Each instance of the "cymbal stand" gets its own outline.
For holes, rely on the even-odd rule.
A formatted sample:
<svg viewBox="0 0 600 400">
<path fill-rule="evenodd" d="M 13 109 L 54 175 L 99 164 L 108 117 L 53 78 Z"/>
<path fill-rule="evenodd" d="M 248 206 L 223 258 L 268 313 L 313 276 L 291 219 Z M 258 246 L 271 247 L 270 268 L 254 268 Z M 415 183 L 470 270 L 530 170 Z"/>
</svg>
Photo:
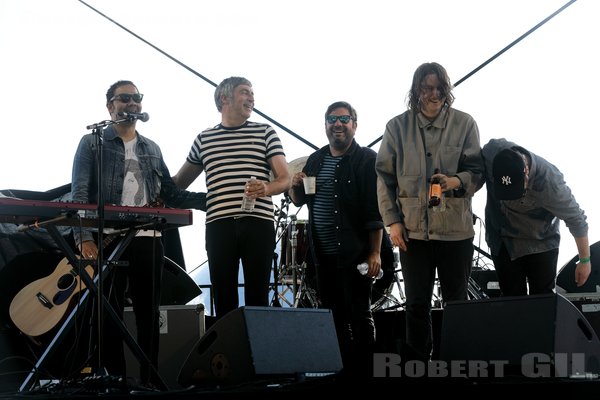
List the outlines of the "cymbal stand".
<svg viewBox="0 0 600 400">
<path fill-rule="evenodd" d="M 275 245 L 280 242 L 283 235 L 287 227 L 286 221 L 281 222 L 285 218 L 287 221 L 287 213 L 289 209 L 289 199 L 285 195 L 281 202 L 281 206 L 278 210 L 276 205 L 275 215 L 277 216 L 276 227 L 276 233 L 277 235 Z M 273 299 L 270 304 L 275 307 L 281 307 L 281 304 L 279 300 L 280 296 L 279 289 L 279 285 L 280 277 L 279 273 L 278 256 L 277 252 L 274 252 L 273 257 L 273 276 L 274 280 L 273 287 L 274 292 Z M 278 233 L 281 226 L 281 234 Z M 282 257 L 283 260 L 283 254 Z"/>
<path fill-rule="evenodd" d="M 298 275 L 298 267 L 296 257 L 297 241 L 297 237 L 298 233 L 296 227 L 296 215 L 291 216 L 290 233 L 291 257 L 292 279 L 292 290 L 293 298 L 296 299 L 298 291 L 298 281 L 297 283 Z"/>
</svg>

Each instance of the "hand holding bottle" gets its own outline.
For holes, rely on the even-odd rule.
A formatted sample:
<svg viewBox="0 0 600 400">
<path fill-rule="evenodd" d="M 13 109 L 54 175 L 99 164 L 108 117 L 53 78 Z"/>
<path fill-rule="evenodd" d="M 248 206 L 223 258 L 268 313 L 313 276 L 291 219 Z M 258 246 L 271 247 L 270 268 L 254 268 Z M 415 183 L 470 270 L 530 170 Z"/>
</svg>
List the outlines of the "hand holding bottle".
<svg viewBox="0 0 600 400">
<path fill-rule="evenodd" d="M 250 180 L 246 183 L 241 207 L 242 211 L 249 212 L 253 212 L 256 201 L 255 197 L 248 194 L 248 187 L 256 183 L 256 177 L 252 176 Z"/>
</svg>

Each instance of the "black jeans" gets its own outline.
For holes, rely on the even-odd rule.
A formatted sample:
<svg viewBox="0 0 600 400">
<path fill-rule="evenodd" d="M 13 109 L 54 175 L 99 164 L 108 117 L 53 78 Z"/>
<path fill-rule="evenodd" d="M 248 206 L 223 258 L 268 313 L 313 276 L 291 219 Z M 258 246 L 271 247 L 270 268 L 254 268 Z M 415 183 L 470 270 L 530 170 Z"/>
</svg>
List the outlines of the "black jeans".
<svg viewBox="0 0 600 400">
<path fill-rule="evenodd" d="M 156 370 L 158 366 L 160 289 L 164 262 L 164 251 L 160 237 L 135 237 L 124 252 L 120 260 L 129 262 L 127 266 L 114 266 L 104 282 L 104 291 L 112 307 L 122 321 L 123 319 L 126 291 L 130 296 L 136 321 L 137 337 L 137 342 Z M 104 315 L 103 356 L 103 363 L 110 375 L 126 375 L 123 338 L 106 311 Z M 142 383 L 155 382 L 155 375 L 149 366 L 141 363 L 140 376 Z M 105 258 L 110 255 L 111 245 L 105 251 Z"/>
<path fill-rule="evenodd" d="M 220 318 L 239 306 L 238 279 L 240 259 L 242 264 L 244 277 L 244 291 L 245 305 L 252 306 L 269 306 L 269 282 L 275 245 L 275 230 L 273 221 L 251 217 L 226 218 L 213 221 L 206 226 L 206 245 L 216 316 Z"/>
<path fill-rule="evenodd" d="M 505 246 L 503 245 L 500 250 L 500 254 L 492 257 L 497 274 L 502 295 L 507 296 L 523 296 L 528 294 L 528 285 L 529 287 L 529 294 L 538 294 L 553 293 L 555 288 L 556 270 L 559 250 L 555 249 L 542 253 L 526 255 L 511 261 Z"/>
<path fill-rule="evenodd" d="M 474 249 L 473 248 L 472 239 L 457 241 L 427 241 L 411 239 L 407 243 L 407 252 L 400 251 L 400 259 L 405 287 L 406 301 L 406 343 L 418 354 L 417 358 L 427 360 L 431 357 L 433 339 L 431 317 L 431 305 L 436 273 L 437 272 L 441 288 L 443 302 L 466 300 L 468 291 L 468 281 L 470 274 Z"/>
<path fill-rule="evenodd" d="M 317 254 L 319 262 L 316 270 L 318 290 L 323 308 L 327 308 L 332 310 L 333 317 L 343 362 L 344 369 L 352 373 L 368 374 L 372 377 L 372 360 L 375 343 L 375 325 L 371 310 L 371 294 L 373 279 L 360 274 L 355 266 L 344 268 L 337 268 L 337 256 Z"/>
</svg>

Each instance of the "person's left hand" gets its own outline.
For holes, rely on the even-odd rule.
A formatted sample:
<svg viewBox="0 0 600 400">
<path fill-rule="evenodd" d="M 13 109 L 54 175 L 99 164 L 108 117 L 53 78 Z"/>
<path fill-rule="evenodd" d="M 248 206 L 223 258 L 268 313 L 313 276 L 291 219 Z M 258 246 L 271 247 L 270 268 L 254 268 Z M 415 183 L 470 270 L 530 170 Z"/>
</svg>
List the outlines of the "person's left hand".
<svg viewBox="0 0 600 400">
<path fill-rule="evenodd" d="M 578 287 L 579 287 L 583 286 L 586 282 L 588 278 L 591 273 L 591 261 L 589 261 L 585 263 L 578 263 L 576 264 L 575 273 L 575 282 L 577 286 Z"/>
<path fill-rule="evenodd" d="M 255 198 L 267 196 L 267 186 L 266 182 L 258 179 L 248 182 L 245 187 L 245 195 Z"/>
<path fill-rule="evenodd" d="M 432 179 L 435 178 L 439 178 L 440 185 L 442 189 L 443 192 L 456 189 L 460 188 L 461 184 L 461 182 L 459 178 L 455 176 L 449 177 L 443 174 L 439 173 L 440 174 L 436 174 L 432 175 Z"/>
</svg>

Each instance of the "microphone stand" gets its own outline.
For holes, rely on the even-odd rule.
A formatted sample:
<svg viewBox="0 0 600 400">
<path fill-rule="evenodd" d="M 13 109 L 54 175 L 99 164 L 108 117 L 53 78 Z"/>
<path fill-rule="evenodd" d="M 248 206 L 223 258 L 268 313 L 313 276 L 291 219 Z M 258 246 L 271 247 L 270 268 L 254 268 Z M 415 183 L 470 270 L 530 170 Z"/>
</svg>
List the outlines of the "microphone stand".
<svg viewBox="0 0 600 400">
<path fill-rule="evenodd" d="M 104 235 L 105 214 L 103 186 L 103 147 L 104 143 L 103 128 L 132 120 L 131 116 L 117 120 L 105 120 L 98 123 L 87 126 L 86 129 L 92 129 L 92 134 L 96 137 L 97 153 L 97 198 L 98 232 L 98 236 L 97 240 L 98 246 L 98 250 L 96 262 L 98 279 L 96 298 L 97 324 L 97 345 L 98 359 L 97 374 L 104 376 L 108 374 L 104 366 L 102 358 L 103 342 L 103 319 L 104 317 L 102 295 L 103 297 L 103 280 L 102 273 L 104 265 L 104 253 L 103 249 Z"/>
<path fill-rule="evenodd" d="M 156 369 L 137 343 L 131 336 L 125 327 L 122 321 L 117 321 L 118 317 L 110 305 L 108 300 L 104 298 L 103 289 L 103 279 L 102 272 L 104 268 L 104 253 L 103 249 L 105 216 L 104 211 L 103 174 L 103 146 L 104 140 L 102 128 L 118 124 L 129 121 L 134 121 L 139 119 L 143 121 L 147 121 L 147 113 L 137 115 L 129 114 L 118 120 L 106 120 L 99 123 L 87 126 L 86 129 L 92 129 L 92 134 L 96 136 L 97 152 L 97 190 L 98 202 L 97 206 L 98 220 L 98 254 L 96 262 L 98 270 L 97 278 L 98 282 L 96 295 L 97 301 L 97 311 L 98 315 L 97 320 L 98 342 L 97 346 L 98 358 L 98 362 L 97 375 L 107 376 L 108 372 L 104 367 L 102 358 L 103 340 L 103 317 L 104 311 L 103 307 L 106 306 L 109 314 L 120 331 L 130 349 L 140 362 L 144 363 L 150 367 L 151 373 L 154 373 L 157 381 L 156 383 L 160 389 L 165 390 L 168 388 Z M 123 246 L 126 246 L 133 238 L 135 230 L 130 229 L 123 242 Z M 107 271 L 109 266 L 107 262 Z"/>
</svg>

